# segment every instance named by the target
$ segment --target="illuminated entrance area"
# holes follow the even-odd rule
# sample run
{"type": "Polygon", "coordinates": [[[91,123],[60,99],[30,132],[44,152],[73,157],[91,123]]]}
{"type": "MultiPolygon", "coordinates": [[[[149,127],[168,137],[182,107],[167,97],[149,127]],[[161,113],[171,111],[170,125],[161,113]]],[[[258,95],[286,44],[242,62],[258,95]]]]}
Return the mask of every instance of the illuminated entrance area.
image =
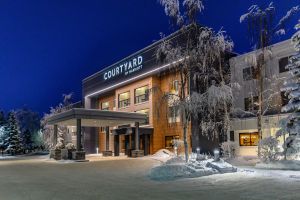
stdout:
{"type": "MultiPolygon", "coordinates": [[[[101,110],[95,109],[73,108],[73,109],[57,114],[49,118],[48,125],[54,125],[54,139],[53,143],[56,144],[57,140],[58,126],[76,126],[76,154],[79,156],[75,156],[74,160],[80,160],[85,159],[85,151],[83,143],[83,138],[84,132],[82,131],[82,127],[89,128],[93,127],[96,128],[105,127],[106,150],[103,153],[103,155],[112,155],[113,152],[109,150],[109,141],[110,127],[116,127],[120,126],[135,123],[133,142],[134,146],[132,146],[130,154],[133,158],[134,157],[144,156],[144,150],[140,150],[140,129],[139,124],[145,122],[146,118],[146,114],[130,112],[122,112],[101,110]]],[[[120,143],[120,135],[115,131],[114,138],[114,155],[119,157],[120,149],[119,150],[120,143]]]]}

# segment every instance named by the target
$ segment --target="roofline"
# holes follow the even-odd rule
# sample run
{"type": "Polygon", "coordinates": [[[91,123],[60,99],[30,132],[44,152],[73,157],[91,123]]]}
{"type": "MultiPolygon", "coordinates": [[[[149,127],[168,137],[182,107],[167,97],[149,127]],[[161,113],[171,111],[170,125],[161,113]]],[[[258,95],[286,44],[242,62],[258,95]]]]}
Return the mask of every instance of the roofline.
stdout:
{"type": "MultiPolygon", "coordinates": [[[[169,35],[158,40],[145,47],[144,48],[137,51],[122,59],[108,66],[93,74],[87,77],[82,80],[83,83],[91,79],[102,72],[113,66],[114,66],[123,61],[125,61],[130,58],[137,54],[142,52],[146,50],[148,50],[154,47],[158,44],[164,40],[169,40],[173,38],[179,33],[180,33],[181,29],[178,30],[170,34],[169,35]]],[[[192,25],[188,25],[187,28],[190,28],[194,26],[195,24],[190,24],[192,25]]],[[[196,24],[197,28],[198,27],[202,27],[200,25],[196,24]]]]}
{"type": "MultiPolygon", "coordinates": [[[[286,43],[291,42],[291,39],[286,39],[288,40],[279,41],[281,42],[275,43],[273,44],[268,46],[267,48],[271,48],[274,47],[279,46],[286,43]]],[[[252,54],[260,50],[261,49],[256,49],[258,50],[253,50],[245,53],[239,54],[237,54],[237,56],[233,58],[238,58],[252,54]]]]}

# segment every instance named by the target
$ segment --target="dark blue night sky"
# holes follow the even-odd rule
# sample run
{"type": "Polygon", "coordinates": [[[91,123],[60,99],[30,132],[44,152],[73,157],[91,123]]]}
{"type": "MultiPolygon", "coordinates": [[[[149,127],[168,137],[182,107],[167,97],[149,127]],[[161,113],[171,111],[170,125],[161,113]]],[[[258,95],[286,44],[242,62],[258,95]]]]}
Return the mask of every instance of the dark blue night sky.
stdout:
{"type": "MultiPolygon", "coordinates": [[[[25,106],[42,113],[48,111],[50,106],[55,106],[61,99],[63,93],[75,92],[75,100],[81,100],[81,80],[86,77],[144,47],[159,39],[159,33],[163,32],[167,34],[175,30],[170,29],[168,18],[164,14],[163,8],[159,5],[157,0],[57,0],[9,0],[5,1],[1,0],[0,7],[0,109],[8,110],[25,106]]],[[[248,51],[250,47],[246,32],[246,24],[239,24],[239,17],[247,10],[250,5],[270,1],[258,0],[205,0],[205,12],[199,18],[199,23],[212,27],[217,30],[223,27],[235,43],[235,52],[242,53],[248,51]]],[[[298,0],[275,0],[274,3],[277,8],[278,17],[282,15],[291,7],[297,5],[298,0]]],[[[294,32],[292,28],[299,16],[291,22],[287,35],[277,40],[287,39],[294,32]]]]}

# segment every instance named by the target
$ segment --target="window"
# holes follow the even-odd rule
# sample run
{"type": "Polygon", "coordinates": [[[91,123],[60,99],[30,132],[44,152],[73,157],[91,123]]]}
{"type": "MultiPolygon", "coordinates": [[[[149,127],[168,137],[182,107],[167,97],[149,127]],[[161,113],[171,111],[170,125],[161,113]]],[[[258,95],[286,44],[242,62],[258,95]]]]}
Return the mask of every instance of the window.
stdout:
{"type": "Polygon", "coordinates": [[[179,136],[177,135],[173,135],[175,136],[165,136],[165,148],[173,148],[174,146],[174,140],[179,140],[179,136]]]}
{"type": "Polygon", "coordinates": [[[170,93],[173,94],[178,94],[179,90],[179,81],[178,80],[174,80],[171,85],[170,89],[170,93]]]}
{"type": "Polygon", "coordinates": [[[254,67],[252,66],[250,67],[248,67],[243,69],[243,79],[244,81],[251,80],[256,78],[256,71],[254,67]]]}
{"type": "Polygon", "coordinates": [[[240,133],[239,136],[240,146],[257,146],[258,144],[258,133],[256,132],[252,133],[240,133]]]}
{"type": "Polygon", "coordinates": [[[281,98],[282,106],[283,106],[287,105],[289,101],[288,96],[285,95],[285,92],[281,92],[280,95],[281,93],[281,98]]]}
{"type": "Polygon", "coordinates": [[[145,87],[141,87],[134,90],[135,100],[135,104],[145,102],[149,100],[149,93],[148,86],[143,86],[145,87]]]}
{"type": "Polygon", "coordinates": [[[118,106],[119,108],[123,108],[129,106],[130,104],[130,92],[128,91],[129,92],[122,93],[118,95],[118,106]]]}
{"type": "Polygon", "coordinates": [[[101,105],[101,110],[109,110],[109,102],[102,102],[101,105]]]}
{"type": "Polygon", "coordinates": [[[230,141],[234,141],[234,131],[230,131],[230,141]]]}
{"type": "Polygon", "coordinates": [[[178,107],[174,106],[170,107],[169,106],[168,115],[169,123],[179,122],[180,120],[180,115],[178,107]]]}
{"type": "Polygon", "coordinates": [[[284,72],[289,71],[288,68],[285,67],[289,64],[289,57],[284,57],[280,59],[279,60],[279,73],[283,73],[284,72]]]}
{"type": "Polygon", "coordinates": [[[257,111],[259,109],[258,100],[258,96],[253,96],[255,97],[249,97],[244,99],[245,111],[257,111]]]}
{"type": "Polygon", "coordinates": [[[141,123],[141,125],[148,125],[149,123],[149,109],[142,109],[144,110],[135,111],[138,113],[142,113],[147,115],[147,117],[144,123],[141,123]]]}

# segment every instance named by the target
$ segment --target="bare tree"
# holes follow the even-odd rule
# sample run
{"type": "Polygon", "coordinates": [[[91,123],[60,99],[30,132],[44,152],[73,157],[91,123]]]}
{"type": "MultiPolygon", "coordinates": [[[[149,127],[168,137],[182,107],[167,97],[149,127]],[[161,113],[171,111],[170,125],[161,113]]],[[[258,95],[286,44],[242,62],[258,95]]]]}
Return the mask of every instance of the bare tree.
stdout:
{"type": "Polygon", "coordinates": [[[201,27],[196,24],[196,17],[204,8],[201,0],[185,0],[182,2],[178,0],[160,0],[161,5],[165,8],[166,15],[169,16],[174,25],[178,27],[180,32],[184,38],[184,42],[177,43],[166,39],[161,42],[156,54],[157,60],[164,63],[170,63],[169,71],[179,76],[179,90],[178,94],[170,93],[164,93],[162,99],[166,101],[166,105],[174,107],[180,111],[181,120],[180,120],[183,130],[183,137],[185,152],[185,160],[188,161],[188,152],[187,131],[192,117],[196,117],[200,122],[199,128],[202,134],[213,137],[217,137],[220,133],[220,129],[229,129],[229,116],[232,98],[231,88],[228,85],[229,69],[228,64],[226,70],[224,67],[226,51],[231,51],[233,44],[225,35],[225,31],[220,31],[216,33],[211,28],[201,27]],[[193,94],[190,93],[190,88],[192,84],[194,88],[193,94]],[[180,4],[181,2],[184,14],[181,15],[180,4]]]}

